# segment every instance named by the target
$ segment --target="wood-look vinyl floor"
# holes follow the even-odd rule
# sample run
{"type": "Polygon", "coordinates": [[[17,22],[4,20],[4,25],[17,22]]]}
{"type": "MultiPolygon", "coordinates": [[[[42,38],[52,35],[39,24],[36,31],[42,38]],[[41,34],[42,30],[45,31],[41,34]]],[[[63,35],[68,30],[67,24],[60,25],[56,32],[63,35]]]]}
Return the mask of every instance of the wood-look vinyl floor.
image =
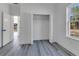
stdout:
{"type": "Polygon", "coordinates": [[[53,44],[51,45],[47,40],[45,41],[34,41],[34,44],[32,45],[13,45],[13,43],[9,43],[9,44],[0,49],[0,56],[68,56],[68,54],[61,49],[58,49],[53,46],[53,44]]]}

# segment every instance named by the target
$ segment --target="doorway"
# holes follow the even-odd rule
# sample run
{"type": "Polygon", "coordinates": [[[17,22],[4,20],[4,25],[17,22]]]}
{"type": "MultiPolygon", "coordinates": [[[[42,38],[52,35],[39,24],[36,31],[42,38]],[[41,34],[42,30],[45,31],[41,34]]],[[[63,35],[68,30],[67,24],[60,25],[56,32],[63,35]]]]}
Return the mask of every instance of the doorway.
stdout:
{"type": "Polygon", "coordinates": [[[49,17],[50,15],[37,14],[33,14],[33,40],[49,40],[49,32],[50,28],[49,23],[50,18],[49,17]]]}
{"type": "Polygon", "coordinates": [[[14,45],[17,44],[15,45],[19,44],[18,35],[19,37],[19,30],[20,22],[19,24],[20,18],[20,16],[13,16],[13,39],[14,45]]]}
{"type": "Polygon", "coordinates": [[[20,22],[19,24],[20,18],[19,16],[10,16],[10,14],[2,12],[1,17],[2,15],[1,20],[1,46],[0,47],[2,47],[13,41],[14,45],[16,44],[16,46],[18,42],[19,43],[18,39],[19,31],[19,26],[20,22]]]}

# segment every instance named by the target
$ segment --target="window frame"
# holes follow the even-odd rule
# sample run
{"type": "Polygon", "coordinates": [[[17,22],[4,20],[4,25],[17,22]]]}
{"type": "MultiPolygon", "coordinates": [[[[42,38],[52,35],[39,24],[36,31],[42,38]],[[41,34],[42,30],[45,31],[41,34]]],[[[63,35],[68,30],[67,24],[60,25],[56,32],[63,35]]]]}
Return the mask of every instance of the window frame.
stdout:
{"type": "Polygon", "coordinates": [[[73,36],[70,35],[70,21],[69,16],[70,18],[69,13],[69,7],[73,6],[75,3],[73,4],[71,4],[66,7],[66,37],[69,38],[77,40],[79,40],[79,37],[73,36]]]}

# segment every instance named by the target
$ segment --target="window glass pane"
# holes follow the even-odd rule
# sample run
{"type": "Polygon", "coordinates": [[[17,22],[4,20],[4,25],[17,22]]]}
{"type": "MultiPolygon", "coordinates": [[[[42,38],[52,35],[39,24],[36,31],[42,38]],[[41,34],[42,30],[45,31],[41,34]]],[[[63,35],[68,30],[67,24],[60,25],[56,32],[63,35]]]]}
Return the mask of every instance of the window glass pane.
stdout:
{"type": "Polygon", "coordinates": [[[70,28],[70,34],[71,36],[75,36],[78,37],[79,35],[79,4],[73,4],[69,6],[68,9],[68,18],[70,21],[70,26],[69,24],[70,28]]]}

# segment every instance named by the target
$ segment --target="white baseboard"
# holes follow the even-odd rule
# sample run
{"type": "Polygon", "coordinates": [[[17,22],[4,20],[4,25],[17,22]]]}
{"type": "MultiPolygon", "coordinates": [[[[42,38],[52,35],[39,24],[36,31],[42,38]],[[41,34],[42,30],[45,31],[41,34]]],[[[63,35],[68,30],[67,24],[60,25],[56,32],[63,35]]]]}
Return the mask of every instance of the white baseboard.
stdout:
{"type": "Polygon", "coordinates": [[[55,42],[53,40],[49,40],[50,44],[51,43],[55,42]]]}

